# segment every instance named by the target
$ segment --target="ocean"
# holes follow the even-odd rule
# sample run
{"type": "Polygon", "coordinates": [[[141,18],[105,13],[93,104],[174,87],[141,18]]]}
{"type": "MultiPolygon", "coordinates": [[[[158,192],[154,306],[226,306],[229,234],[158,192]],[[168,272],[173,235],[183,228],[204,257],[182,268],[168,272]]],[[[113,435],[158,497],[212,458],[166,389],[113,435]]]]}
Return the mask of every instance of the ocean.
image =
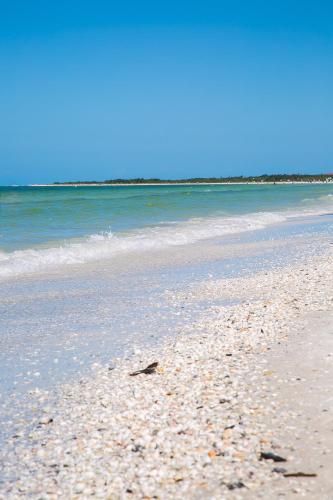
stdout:
{"type": "Polygon", "coordinates": [[[0,279],[8,279],[75,265],[84,265],[91,262],[111,259],[116,256],[137,253],[147,254],[152,250],[188,244],[214,237],[258,230],[297,217],[330,213],[333,209],[333,184],[296,184],[290,185],[194,185],[71,187],[0,187],[0,279]]]}

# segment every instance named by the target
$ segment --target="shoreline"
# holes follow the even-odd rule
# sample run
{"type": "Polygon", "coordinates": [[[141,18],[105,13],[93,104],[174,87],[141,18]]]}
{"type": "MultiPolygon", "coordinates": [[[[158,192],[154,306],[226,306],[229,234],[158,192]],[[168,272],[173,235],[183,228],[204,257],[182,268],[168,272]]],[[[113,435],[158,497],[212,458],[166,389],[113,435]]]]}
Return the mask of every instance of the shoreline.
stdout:
{"type": "MultiPolygon", "coordinates": [[[[254,181],[252,182],[186,182],[145,183],[74,183],[52,184],[29,184],[21,187],[90,187],[106,187],[110,186],[114,187],[121,186],[174,186],[188,185],[192,186],[209,185],[282,185],[305,184],[333,184],[333,182],[327,181],[277,181],[273,182],[269,181],[262,182],[254,181]]],[[[19,185],[14,187],[20,187],[19,185]]]]}
{"type": "MultiPolygon", "coordinates": [[[[140,350],[130,359],[117,359],[112,366],[95,365],[93,373],[76,383],[63,386],[56,401],[50,401],[46,392],[38,391],[31,396],[43,407],[43,414],[37,413],[32,431],[21,428],[11,440],[8,453],[3,456],[5,474],[13,479],[0,485],[0,498],[14,498],[47,494],[51,498],[87,498],[93,495],[99,498],[138,498],[153,496],[158,498],[209,497],[258,495],[263,488],[281,487],[283,492],[296,489],[305,494],[316,490],[316,483],[322,479],[288,479],[273,471],[275,463],[259,459],[261,451],[280,453],[285,449],[281,432],[298,419],[290,399],[284,412],[275,386],[272,394],[273,373],[268,364],[271,354],[280,345],[288,345],[288,338],[306,324],[305,315],[312,312],[323,315],[332,309],[333,276],[332,251],[328,251],[323,257],[311,258],[299,265],[286,266],[284,270],[267,270],[248,277],[209,280],[190,292],[172,294],[170,299],[186,307],[186,301],[207,299],[212,305],[192,324],[187,325],[176,338],[167,340],[161,348],[140,350]],[[155,361],[159,363],[156,373],[129,378],[130,373],[155,361]],[[213,305],[218,297],[236,300],[232,306],[213,305]],[[279,419],[279,429],[274,419],[277,414],[279,419]]],[[[295,451],[289,449],[285,468],[292,473],[295,451]]]]}

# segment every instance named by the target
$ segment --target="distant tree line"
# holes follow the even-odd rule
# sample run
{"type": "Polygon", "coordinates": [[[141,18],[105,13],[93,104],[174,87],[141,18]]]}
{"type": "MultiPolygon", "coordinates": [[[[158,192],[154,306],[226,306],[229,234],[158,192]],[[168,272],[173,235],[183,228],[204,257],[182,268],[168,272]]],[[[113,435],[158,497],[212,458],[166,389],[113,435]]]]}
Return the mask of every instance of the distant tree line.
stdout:
{"type": "Polygon", "coordinates": [[[177,184],[190,183],[196,184],[205,183],[250,183],[267,182],[271,183],[286,182],[313,182],[320,181],[324,182],[329,181],[333,182],[333,173],[326,174],[266,174],[258,176],[240,176],[218,177],[200,177],[184,179],[166,179],[152,178],[112,179],[101,181],[82,181],[54,182],[55,185],[65,185],[95,184],[164,184],[173,183],[177,184]]]}

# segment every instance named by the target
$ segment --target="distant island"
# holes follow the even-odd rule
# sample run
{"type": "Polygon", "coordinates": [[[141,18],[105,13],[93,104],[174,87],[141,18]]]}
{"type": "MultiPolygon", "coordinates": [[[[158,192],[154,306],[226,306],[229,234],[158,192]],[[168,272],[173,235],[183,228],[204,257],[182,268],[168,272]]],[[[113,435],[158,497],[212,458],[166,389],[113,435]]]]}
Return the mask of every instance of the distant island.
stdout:
{"type": "Polygon", "coordinates": [[[311,183],[315,182],[324,183],[333,182],[333,173],[327,173],[325,174],[266,174],[258,176],[241,176],[219,177],[200,177],[184,179],[170,179],[148,178],[136,178],[126,179],[120,178],[101,181],[76,181],[56,182],[48,185],[53,186],[90,185],[150,185],[173,184],[235,184],[282,183],[311,183]]]}

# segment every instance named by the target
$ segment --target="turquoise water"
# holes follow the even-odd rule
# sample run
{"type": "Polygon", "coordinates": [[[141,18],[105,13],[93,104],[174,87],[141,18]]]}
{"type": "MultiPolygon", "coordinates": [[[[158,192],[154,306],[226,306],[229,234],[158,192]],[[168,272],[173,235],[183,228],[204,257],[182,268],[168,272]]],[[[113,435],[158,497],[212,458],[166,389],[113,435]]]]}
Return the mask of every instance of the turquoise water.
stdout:
{"type": "Polygon", "coordinates": [[[96,259],[109,258],[121,252],[145,251],[170,245],[185,244],[211,237],[259,229],[295,216],[325,213],[333,211],[333,184],[314,184],[310,185],[211,185],[64,187],[0,187],[1,216],[0,233],[0,276],[9,276],[74,263],[83,263],[96,259]]]}

